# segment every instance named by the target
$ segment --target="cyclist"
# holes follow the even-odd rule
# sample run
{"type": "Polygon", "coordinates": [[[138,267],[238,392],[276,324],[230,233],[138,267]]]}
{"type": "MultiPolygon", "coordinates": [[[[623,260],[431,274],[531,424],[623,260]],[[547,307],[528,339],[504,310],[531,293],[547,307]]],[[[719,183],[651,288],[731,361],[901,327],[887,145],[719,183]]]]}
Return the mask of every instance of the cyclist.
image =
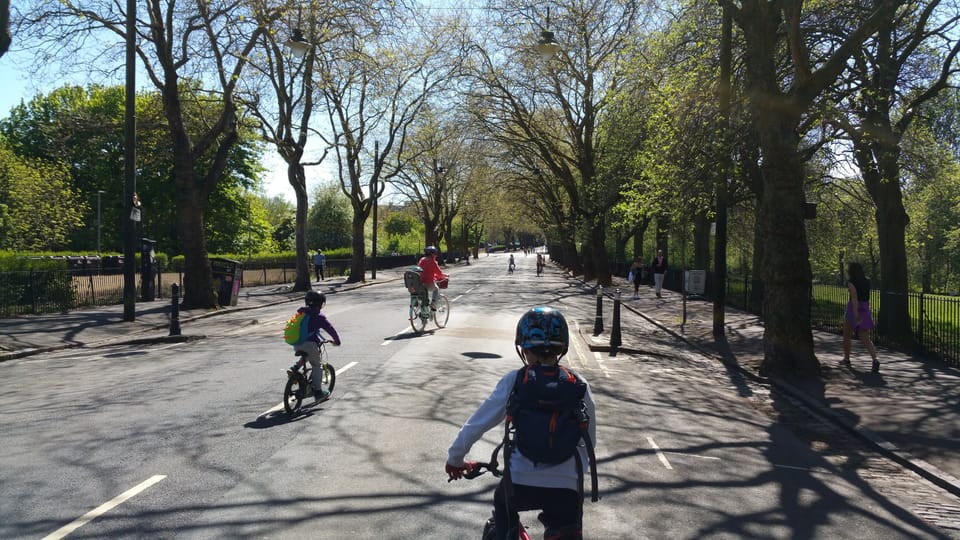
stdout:
{"type": "MultiPolygon", "coordinates": [[[[304,299],[306,305],[298,309],[298,313],[305,312],[309,316],[308,325],[309,337],[303,342],[294,346],[294,350],[306,352],[308,360],[314,370],[315,375],[313,380],[315,400],[319,401],[329,396],[329,392],[321,388],[322,382],[321,371],[322,367],[318,343],[323,339],[318,331],[323,330],[329,334],[334,345],[339,346],[341,341],[337,331],[321,311],[325,304],[325,295],[317,291],[312,290],[307,292],[304,299]]],[[[297,369],[294,365],[291,370],[297,369]]]]}
{"type": "MultiPolygon", "coordinates": [[[[580,489],[580,478],[584,471],[577,472],[577,460],[575,456],[559,464],[535,463],[517,448],[513,448],[506,464],[507,469],[494,494],[494,520],[497,539],[517,539],[518,511],[541,509],[540,520],[545,526],[544,538],[563,540],[578,540],[582,538],[582,511],[583,499],[580,489]]],[[[529,366],[555,366],[567,351],[569,344],[569,331],[564,317],[558,310],[547,307],[537,307],[524,314],[518,322],[516,336],[517,350],[523,362],[529,366]]],[[[450,479],[458,479],[475,467],[475,463],[465,461],[465,456],[484,433],[505,421],[508,402],[522,370],[509,372],[498,383],[490,395],[463,426],[449,449],[445,470],[450,479]]],[[[595,404],[588,384],[583,400],[590,419],[588,430],[591,440],[595,441],[595,404]]],[[[581,445],[576,449],[581,454],[580,462],[585,467],[588,462],[585,446],[581,445]]]]}
{"type": "Polygon", "coordinates": [[[440,292],[437,284],[437,280],[447,279],[449,276],[441,271],[437,262],[439,250],[433,246],[427,246],[425,249],[425,254],[419,261],[417,265],[422,269],[420,276],[420,280],[427,292],[431,293],[430,304],[431,310],[436,311],[436,302],[440,292]]]}

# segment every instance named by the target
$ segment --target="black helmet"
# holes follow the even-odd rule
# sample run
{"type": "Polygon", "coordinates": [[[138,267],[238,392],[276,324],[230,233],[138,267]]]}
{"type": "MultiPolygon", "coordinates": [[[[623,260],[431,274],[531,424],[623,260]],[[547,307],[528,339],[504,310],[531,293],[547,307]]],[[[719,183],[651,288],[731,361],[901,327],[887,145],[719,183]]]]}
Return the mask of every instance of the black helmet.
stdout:
{"type": "Polygon", "coordinates": [[[438,249],[434,246],[427,246],[424,251],[426,255],[438,254],[439,253],[438,249]]]}
{"type": "Polygon", "coordinates": [[[304,300],[306,305],[309,306],[314,307],[318,309],[322,309],[325,304],[326,299],[324,294],[317,291],[311,290],[306,293],[304,300]]]}
{"type": "Polygon", "coordinates": [[[558,310],[548,307],[535,307],[524,314],[517,324],[515,345],[523,358],[522,350],[531,350],[542,355],[554,355],[563,356],[567,352],[569,345],[569,333],[568,326],[563,316],[558,310]]]}

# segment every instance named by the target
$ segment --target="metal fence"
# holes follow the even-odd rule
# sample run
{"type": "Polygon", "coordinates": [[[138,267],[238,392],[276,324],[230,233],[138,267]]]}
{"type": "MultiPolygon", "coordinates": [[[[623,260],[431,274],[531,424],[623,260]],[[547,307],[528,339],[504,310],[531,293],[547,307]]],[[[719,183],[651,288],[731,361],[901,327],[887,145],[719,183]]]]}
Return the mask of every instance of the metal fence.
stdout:
{"type": "MultiPolygon", "coordinates": [[[[917,293],[907,293],[907,302],[912,334],[921,354],[933,357],[953,366],[960,367],[960,297],[917,293]]],[[[813,284],[810,297],[811,324],[813,328],[842,335],[845,311],[849,295],[845,287],[822,284],[813,284]]],[[[747,276],[729,276],[726,285],[726,304],[760,315],[760,302],[762,298],[761,284],[747,276]]],[[[872,290],[870,304],[876,321],[885,295],[882,291],[872,290]]],[[[894,348],[899,346],[874,328],[871,334],[873,341],[878,345],[894,348]]]]}

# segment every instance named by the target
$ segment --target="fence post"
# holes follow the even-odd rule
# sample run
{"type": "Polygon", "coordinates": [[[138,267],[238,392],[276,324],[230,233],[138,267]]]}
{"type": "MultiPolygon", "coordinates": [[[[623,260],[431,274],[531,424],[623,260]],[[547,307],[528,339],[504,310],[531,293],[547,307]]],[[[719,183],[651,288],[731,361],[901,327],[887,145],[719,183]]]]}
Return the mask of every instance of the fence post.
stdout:
{"type": "Polygon", "coordinates": [[[620,317],[621,307],[621,291],[618,287],[614,299],[613,318],[610,342],[611,350],[614,351],[622,345],[621,334],[621,321],[620,317]]]}
{"type": "Polygon", "coordinates": [[[175,283],[172,286],[172,308],[170,322],[169,336],[181,336],[181,329],[179,319],[179,285],[175,283]]]}
{"type": "Polygon", "coordinates": [[[604,328],[603,323],[602,303],[603,301],[603,287],[599,284],[597,288],[595,324],[594,327],[594,335],[598,335],[602,333],[604,328]]]}
{"type": "Polygon", "coordinates": [[[926,349],[924,341],[924,294],[922,291],[919,296],[919,310],[917,334],[918,347],[921,353],[925,353],[926,349]]]}

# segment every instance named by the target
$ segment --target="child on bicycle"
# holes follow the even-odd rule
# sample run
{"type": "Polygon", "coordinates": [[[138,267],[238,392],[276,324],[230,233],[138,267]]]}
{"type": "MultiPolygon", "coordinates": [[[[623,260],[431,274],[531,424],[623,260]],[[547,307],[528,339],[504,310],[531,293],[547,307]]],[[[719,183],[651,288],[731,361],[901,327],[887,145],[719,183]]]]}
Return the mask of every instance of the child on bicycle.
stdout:
{"type": "MultiPolygon", "coordinates": [[[[329,334],[332,342],[336,347],[341,344],[340,338],[336,330],[321,310],[325,304],[325,295],[317,291],[312,290],[307,292],[304,299],[306,305],[298,309],[298,313],[306,313],[309,317],[307,325],[308,329],[308,338],[293,348],[297,351],[307,352],[307,359],[314,370],[314,374],[319,374],[322,368],[319,347],[319,342],[323,339],[318,331],[323,330],[329,334]]],[[[323,377],[315,376],[313,381],[314,387],[314,396],[317,401],[328,398],[329,393],[321,388],[323,377]]]]}
{"type": "MultiPolygon", "coordinates": [[[[536,462],[524,454],[519,446],[505,449],[506,462],[503,477],[494,494],[494,539],[512,539],[518,538],[518,511],[541,509],[539,518],[545,527],[544,538],[568,540],[582,539],[582,508],[583,500],[581,484],[588,457],[585,446],[582,441],[575,449],[580,455],[579,459],[575,456],[555,464],[536,462]]],[[[540,366],[547,368],[559,368],[559,360],[567,352],[569,344],[569,331],[563,315],[554,308],[537,307],[524,314],[517,324],[516,343],[518,353],[527,367],[506,374],[498,383],[492,393],[462,427],[449,450],[445,470],[451,480],[462,478],[464,474],[474,469],[476,463],[465,461],[465,456],[484,433],[507,420],[507,409],[525,371],[540,366]]],[[[571,370],[563,368],[564,372],[573,375],[586,386],[582,399],[589,419],[588,433],[591,441],[595,441],[595,407],[588,383],[571,370]]]]}
{"type": "MultiPolygon", "coordinates": [[[[439,250],[433,246],[427,246],[425,249],[425,254],[419,261],[417,265],[423,270],[420,274],[421,283],[430,295],[429,301],[431,310],[436,311],[436,305],[437,299],[440,293],[437,281],[449,278],[449,276],[441,271],[437,262],[439,250]]],[[[424,302],[428,299],[424,297],[424,302]]]]}

